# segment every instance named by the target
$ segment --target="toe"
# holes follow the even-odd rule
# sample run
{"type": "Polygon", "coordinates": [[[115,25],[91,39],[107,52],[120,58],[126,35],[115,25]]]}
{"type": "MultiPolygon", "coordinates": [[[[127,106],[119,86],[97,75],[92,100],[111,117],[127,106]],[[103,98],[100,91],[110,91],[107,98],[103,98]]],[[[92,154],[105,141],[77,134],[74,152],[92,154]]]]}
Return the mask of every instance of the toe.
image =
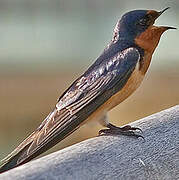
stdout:
{"type": "Polygon", "coordinates": [[[143,133],[142,129],[136,127],[132,127],[129,125],[127,125],[123,127],[120,129],[124,131],[128,131],[132,130],[133,131],[138,130],[142,133],[143,133]]]}

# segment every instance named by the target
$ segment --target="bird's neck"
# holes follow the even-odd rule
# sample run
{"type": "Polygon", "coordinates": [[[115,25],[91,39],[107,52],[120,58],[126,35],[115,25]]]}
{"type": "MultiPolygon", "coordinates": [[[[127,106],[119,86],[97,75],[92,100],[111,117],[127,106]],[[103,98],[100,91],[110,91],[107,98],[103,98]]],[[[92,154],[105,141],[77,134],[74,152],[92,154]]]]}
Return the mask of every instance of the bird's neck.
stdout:
{"type": "Polygon", "coordinates": [[[159,27],[154,26],[150,26],[149,28],[135,38],[135,43],[140,47],[149,53],[153,54],[153,53],[157,46],[159,42],[161,36],[164,31],[165,30],[159,27]]]}
{"type": "Polygon", "coordinates": [[[162,27],[150,26],[148,29],[135,38],[135,44],[142,49],[143,49],[144,54],[140,61],[140,71],[144,74],[146,73],[150,64],[153,53],[157,46],[159,42],[160,38],[162,34],[166,29],[160,28],[162,27]]]}

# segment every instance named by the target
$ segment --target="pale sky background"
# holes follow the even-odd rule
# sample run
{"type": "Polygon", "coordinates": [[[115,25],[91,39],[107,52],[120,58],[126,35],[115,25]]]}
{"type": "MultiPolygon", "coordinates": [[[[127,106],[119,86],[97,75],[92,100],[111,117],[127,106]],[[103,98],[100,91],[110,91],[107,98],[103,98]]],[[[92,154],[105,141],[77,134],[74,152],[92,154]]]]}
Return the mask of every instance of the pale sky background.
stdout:
{"type": "MultiPolygon", "coordinates": [[[[19,68],[23,63],[23,67],[30,64],[44,66],[59,64],[65,67],[77,65],[88,65],[92,63],[103,50],[112,37],[112,32],[116,22],[125,12],[136,9],[150,9],[161,10],[169,6],[172,7],[158,19],[156,24],[161,25],[167,25],[177,27],[179,27],[179,0],[152,0],[148,1],[140,0],[131,1],[117,0],[63,0],[27,0],[0,0],[0,66],[6,64],[14,65],[13,68],[19,68]]],[[[153,63],[157,65],[164,66],[170,64],[179,66],[179,48],[178,44],[179,36],[179,31],[171,30],[164,34],[157,49],[154,56],[153,63]]]]}

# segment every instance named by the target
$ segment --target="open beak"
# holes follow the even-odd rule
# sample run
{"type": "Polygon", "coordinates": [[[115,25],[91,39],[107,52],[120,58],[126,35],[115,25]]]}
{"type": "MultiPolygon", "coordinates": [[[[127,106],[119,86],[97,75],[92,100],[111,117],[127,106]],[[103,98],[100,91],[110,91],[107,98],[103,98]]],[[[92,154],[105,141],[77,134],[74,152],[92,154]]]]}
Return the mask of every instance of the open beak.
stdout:
{"type": "Polygon", "coordinates": [[[168,7],[163,10],[158,12],[158,17],[162,14],[171,7],[168,7]]]}
{"type": "MultiPolygon", "coordinates": [[[[159,16],[158,14],[158,17],[162,14],[171,7],[168,7],[163,10],[158,12],[159,16]]],[[[165,30],[172,29],[178,29],[174,27],[164,26],[163,27],[167,29],[165,30]]]]}
{"type": "MultiPolygon", "coordinates": [[[[168,7],[164,9],[163,10],[158,12],[156,11],[149,11],[149,13],[153,20],[153,22],[162,14],[171,7],[168,7]]],[[[167,26],[161,26],[162,28],[166,30],[171,29],[176,29],[178,28],[167,26]]]]}

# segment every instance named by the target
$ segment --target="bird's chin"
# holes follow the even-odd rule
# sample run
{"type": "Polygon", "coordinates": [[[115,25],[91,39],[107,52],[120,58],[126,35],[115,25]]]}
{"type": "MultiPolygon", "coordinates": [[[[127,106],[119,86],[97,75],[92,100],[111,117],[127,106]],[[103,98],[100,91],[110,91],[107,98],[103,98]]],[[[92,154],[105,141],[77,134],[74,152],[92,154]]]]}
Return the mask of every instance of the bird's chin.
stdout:
{"type": "Polygon", "coordinates": [[[166,30],[171,29],[175,29],[175,28],[167,26],[156,26],[152,25],[148,27],[145,31],[135,38],[135,43],[140,47],[151,54],[152,54],[157,46],[161,36],[166,30]]]}

